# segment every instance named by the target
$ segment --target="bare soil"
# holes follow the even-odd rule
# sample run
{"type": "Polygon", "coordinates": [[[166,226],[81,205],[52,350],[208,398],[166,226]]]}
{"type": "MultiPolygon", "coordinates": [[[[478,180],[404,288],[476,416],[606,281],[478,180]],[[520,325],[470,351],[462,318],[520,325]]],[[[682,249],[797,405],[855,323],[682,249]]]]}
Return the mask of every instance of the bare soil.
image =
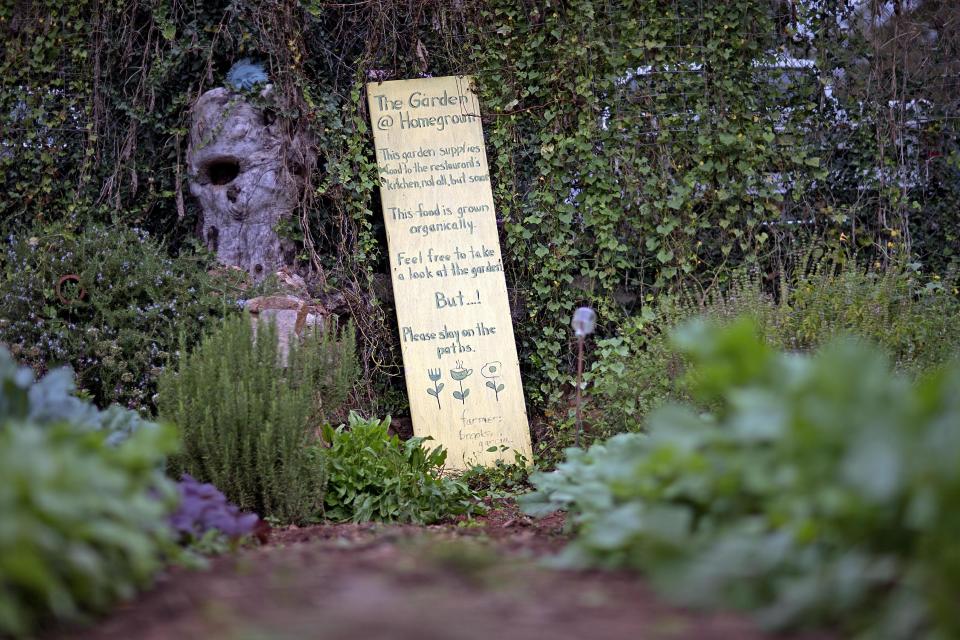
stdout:
{"type": "Polygon", "coordinates": [[[272,530],[266,544],[212,560],[208,570],[173,569],[161,577],[155,587],[88,630],[63,629],[49,638],[114,639],[338,639],[342,638],[442,640],[611,639],[770,639],[747,618],[736,614],[686,611],[663,602],[634,574],[550,569],[541,561],[559,550],[566,539],[562,513],[535,521],[519,513],[511,501],[500,501],[483,517],[427,527],[337,524],[272,530]]]}

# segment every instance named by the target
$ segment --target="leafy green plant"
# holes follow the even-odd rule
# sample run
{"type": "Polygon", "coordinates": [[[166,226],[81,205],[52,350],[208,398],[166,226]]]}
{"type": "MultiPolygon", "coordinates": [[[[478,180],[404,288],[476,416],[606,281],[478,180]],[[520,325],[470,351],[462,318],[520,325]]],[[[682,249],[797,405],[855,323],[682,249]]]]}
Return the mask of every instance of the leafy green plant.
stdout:
{"type": "Polygon", "coordinates": [[[302,522],[317,513],[323,504],[324,472],[321,459],[311,455],[309,448],[321,415],[336,410],[353,384],[356,371],[352,327],[340,332],[333,328],[308,332],[303,340],[292,339],[286,365],[281,362],[275,325],[259,322],[255,337],[251,319],[245,315],[226,319],[220,328],[203,339],[198,347],[184,358],[177,370],[167,370],[160,379],[159,415],[177,424],[182,430],[183,451],[170,462],[175,474],[187,473],[203,482],[211,482],[240,508],[287,522],[302,522]]]}
{"type": "Polygon", "coordinates": [[[76,372],[78,385],[102,406],[114,402],[144,412],[152,410],[158,374],[167,363],[176,360],[178,339],[191,346],[200,336],[205,326],[232,306],[224,289],[218,289],[205,270],[206,259],[185,254],[171,259],[147,233],[127,228],[90,225],[79,231],[65,224],[18,234],[4,250],[0,288],[0,338],[20,360],[40,372],[68,363],[76,372]]]}
{"type": "Polygon", "coordinates": [[[644,417],[669,400],[691,400],[685,380],[686,357],[672,348],[669,339],[670,332],[696,316],[727,323],[745,314],[753,318],[762,339],[772,347],[790,351],[811,351],[841,334],[853,334],[880,346],[893,360],[898,369],[917,374],[960,353],[960,301],[954,292],[953,278],[923,277],[915,265],[895,266],[885,269],[868,268],[840,255],[817,259],[809,256],[776,282],[777,296],[770,294],[759,279],[742,273],[734,277],[730,287],[698,297],[689,293],[663,298],[658,305],[645,308],[643,313],[622,323],[620,335],[599,340],[591,356],[592,366],[586,377],[588,384],[587,420],[592,439],[602,439],[616,433],[641,429],[644,417]]]}
{"type": "Polygon", "coordinates": [[[403,442],[398,436],[389,434],[390,419],[365,419],[352,412],[347,423],[336,428],[326,425],[323,430],[324,439],[330,446],[325,452],[329,473],[329,482],[325,502],[325,516],[333,520],[360,522],[366,521],[401,522],[428,524],[453,515],[475,512],[478,508],[472,493],[463,481],[442,475],[447,452],[441,447],[424,448],[425,438],[415,437],[403,442]]]}
{"type": "Polygon", "coordinates": [[[864,344],[840,338],[813,355],[779,353],[757,337],[755,324],[742,320],[721,330],[698,322],[675,334],[678,346],[692,362],[691,388],[696,400],[714,409],[708,415],[689,407],[669,406],[656,411],[647,422],[648,434],[620,434],[585,451],[573,449],[555,472],[533,477],[537,492],[521,498],[527,513],[539,514],[559,508],[569,509],[577,536],[566,552],[566,561],[646,570],[663,590],[691,604],[734,605],[757,610],[763,622],[775,626],[841,626],[845,631],[897,638],[947,638],[960,631],[955,599],[960,585],[960,566],[954,542],[960,534],[960,469],[960,363],[929,372],[915,380],[893,371],[882,354],[864,344]]]}
{"type": "Polygon", "coordinates": [[[121,443],[142,427],[155,428],[155,424],[144,419],[134,411],[113,404],[104,410],[100,410],[87,400],[78,398],[73,372],[67,367],[51,370],[39,380],[33,381],[33,370],[19,367],[5,349],[0,348],[0,379],[4,380],[4,394],[0,395],[0,414],[38,425],[45,425],[69,422],[75,430],[104,432],[108,444],[115,445],[121,443]]]}
{"type": "Polygon", "coordinates": [[[0,349],[0,513],[0,635],[26,635],[53,618],[76,621],[106,610],[118,600],[131,598],[177,551],[167,518],[177,498],[172,484],[163,474],[164,458],[177,448],[175,429],[141,421],[134,413],[114,407],[110,412],[99,412],[84,401],[69,396],[72,385],[68,371],[52,372],[34,384],[31,370],[16,367],[5,350],[0,349]],[[137,424],[135,429],[110,430],[121,412],[133,415],[126,425],[137,424]],[[110,444],[110,435],[118,433],[125,436],[110,444]]]}
{"type": "MultiPolygon", "coordinates": [[[[518,451],[514,451],[514,460],[510,462],[498,458],[492,466],[474,465],[462,473],[459,479],[479,496],[499,498],[514,496],[530,489],[529,478],[534,468],[530,461],[518,451]]],[[[509,448],[503,445],[499,447],[490,447],[488,452],[506,452],[509,448]]]]}
{"type": "Polygon", "coordinates": [[[599,339],[590,357],[591,365],[584,377],[587,386],[586,415],[588,441],[600,440],[623,431],[634,431],[640,428],[644,416],[671,398],[683,398],[682,372],[686,369],[684,360],[669,347],[664,333],[692,314],[691,306],[680,303],[674,298],[664,298],[656,308],[649,307],[641,314],[623,323],[620,335],[599,339]]]}

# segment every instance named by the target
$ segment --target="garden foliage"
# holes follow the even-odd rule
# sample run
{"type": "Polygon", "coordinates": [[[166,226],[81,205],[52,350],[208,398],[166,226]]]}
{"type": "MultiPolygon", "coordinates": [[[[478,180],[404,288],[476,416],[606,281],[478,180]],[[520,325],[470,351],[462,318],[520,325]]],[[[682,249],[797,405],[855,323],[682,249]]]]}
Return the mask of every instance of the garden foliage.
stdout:
{"type": "Polygon", "coordinates": [[[474,512],[477,508],[472,493],[462,481],[442,475],[447,452],[439,446],[432,449],[425,447],[425,438],[416,437],[403,441],[388,432],[390,420],[365,419],[351,412],[348,424],[335,428],[324,426],[323,435],[330,448],[324,451],[329,472],[329,481],[325,504],[325,516],[333,520],[358,522],[375,521],[429,524],[449,516],[474,512]]]}
{"type": "MultiPolygon", "coordinates": [[[[518,451],[514,451],[514,460],[510,462],[504,459],[498,459],[491,465],[475,464],[461,474],[460,479],[468,488],[479,496],[494,498],[508,498],[530,490],[529,479],[530,475],[536,468],[527,458],[518,451]]],[[[509,448],[502,444],[499,449],[495,447],[488,448],[488,452],[495,452],[506,453],[509,448]]]]}
{"type": "Polygon", "coordinates": [[[91,614],[100,613],[119,600],[131,598],[177,552],[167,518],[176,498],[172,484],[163,475],[164,458],[177,447],[174,429],[142,421],[135,413],[115,407],[103,413],[71,395],[73,381],[66,370],[53,371],[35,383],[30,369],[18,368],[5,350],[0,350],[0,571],[0,635],[25,635],[54,619],[81,621],[91,614]],[[111,445],[110,434],[120,435],[111,445]]]}
{"type": "Polygon", "coordinates": [[[79,230],[66,224],[24,231],[4,247],[0,285],[0,338],[20,360],[40,372],[66,363],[74,368],[79,386],[102,406],[115,402],[141,411],[151,411],[159,372],[169,362],[176,360],[178,340],[191,345],[199,338],[205,326],[233,306],[223,290],[218,290],[206,270],[206,258],[186,254],[170,259],[163,248],[145,232],[128,228],[91,225],[79,230]]]}
{"type": "Polygon", "coordinates": [[[670,346],[669,333],[693,317],[704,317],[724,323],[746,314],[755,320],[761,339],[774,348],[795,352],[810,352],[841,334],[853,334],[880,347],[891,359],[898,370],[917,375],[960,354],[960,300],[955,293],[956,279],[923,276],[915,264],[880,269],[859,265],[855,260],[838,256],[814,259],[808,255],[790,272],[777,280],[777,296],[770,294],[759,278],[740,273],[726,291],[713,291],[699,298],[687,291],[662,300],[623,324],[620,336],[599,339],[590,358],[586,410],[592,438],[604,438],[619,432],[640,430],[645,415],[668,400],[690,400],[685,383],[686,358],[670,346]]]}
{"type": "Polygon", "coordinates": [[[677,333],[677,343],[694,364],[690,387],[695,399],[714,410],[707,415],[681,405],[662,408],[649,417],[647,434],[620,434],[587,450],[568,449],[568,459],[554,471],[533,477],[537,491],[522,500],[527,513],[540,514],[559,508],[568,510],[576,536],[564,555],[569,562],[647,570],[659,587],[690,604],[739,606],[757,610],[762,620],[773,626],[825,626],[890,638],[954,638],[960,629],[955,597],[960,589],[960,558],[955,550],[960,531],[960,365],[955,363],[913,379],[892,371],[888,361],[875,349],[849,339],[837,339],[813,355],[778,353],[756,337],[754,324],[744,320],[720,330],[698,322],[677,333]]]}
{"type": "Polygon", "coordinates": [[[383,222],[376,203],[377,171],[363,89],[366,81],[469,73],[477,80],[500,231],[528,397],[537,409],[549,407],[569,390],[573,358],[566,325],[571,310],[586,303],[598,310],[601,335],[612,336],[662,295],[686,286],[702,291],[727,284],[732,266],[773,274],[800,238],[852,246],[884,265],[917,256],[932,273],[944,273],[960,248],[960,154],[957,142],[958,106],[952,84],[959,37],[956,2],[907,3],[894,15],[883,15],[887,2],[833,2],[654,0],[540,2],[416,0],[406,3],[265,2],[214,0],[171,8],[151,0],[7,2],[0,3],[0,71],[5,79],[0,94],[0,231],[43,239],[43,228],[61,220],[80,226],[96,221],[143,228],[178,245],[195,230],[199,208],[189,196],[184,156],[192,100],[225,80],[230,67],[245,57],[262,61],[275,93],[269,106],[286,140],[305,133],[317,140],[318,158],[297,212],[280,231],[294,241],[322,285],[344,292],[361,328],[368,396],[401,409],[399,348],[388,297],[374,286],[376,275],[389,272],[383,222]]]}
{"type": "Polygon", "coordinates": [[[160,379],[159,415],[181,427],[183,451],[170,461],[174,474],[188,473],[202,482],[210,482],[242,509],[285,522],[302,522],[322,510],[325,475],[322,464],[308,449],[323,416],[336,410],[354,384],[357,368],[352,327],[309,331],[302,340],[292,339],[286,365],[280,359],[276,327],[271,323],[258,323],[255,340],[251,319],[245,315],[228,318],[181,361],[179,368],[166,370],[160,379]]]}

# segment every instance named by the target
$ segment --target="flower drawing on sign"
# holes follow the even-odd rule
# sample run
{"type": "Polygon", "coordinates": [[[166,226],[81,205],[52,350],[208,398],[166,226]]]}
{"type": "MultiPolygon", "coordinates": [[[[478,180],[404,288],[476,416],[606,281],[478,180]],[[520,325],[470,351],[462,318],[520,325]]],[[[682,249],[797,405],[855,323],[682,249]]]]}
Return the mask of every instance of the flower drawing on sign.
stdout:
{"type": "Polygon", "coordinates": [[[499,394],[504,388],[504,384],[498,382],[501,377],[501,371],[502,367],[500,361],[493,361],[485,364],[481,369],[481,375],[487,379],[486,386],[494,391],[496,400],[499,401],[499,394]]]}
{"type": "Polygon", "coordinates": [[[427,388],[426,392],[430,395],[435,397],[437,401],[438,411],[441,407],[439,396],[440,393],[444,387],[444,383],[439,382],[442,376],[442,371],[438,368],[436,369],[428,369],[427,372],[429,378],[434,384],[434,388],[427,388]]]}
{"type": "Polygon", "coordinates": [[[465,400],[469,393],[469,388],[465,389],[463,387],[463,381],[472,374],[473,370],[464,368],[461,360],[456,362],[457,365],[455,369],[450,370],[451,377],[460,383],[460,391],[454,391],[452,396],[456,399],[461,400],[461,403],[465,404],[465,400]]]}

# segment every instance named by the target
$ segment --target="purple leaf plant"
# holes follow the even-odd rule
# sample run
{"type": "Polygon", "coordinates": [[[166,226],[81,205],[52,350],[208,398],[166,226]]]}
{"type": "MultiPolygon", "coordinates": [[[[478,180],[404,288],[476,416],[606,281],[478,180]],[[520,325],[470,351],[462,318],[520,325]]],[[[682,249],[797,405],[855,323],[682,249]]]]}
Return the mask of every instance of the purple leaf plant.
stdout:
{"type": "Polygon", "coordinates": [[[188,474],[183,474],[178,485],[181,500],[177,510],[171,517],[171,525],[180,536],[185,538],[200,539],[210,530],[216,530],[233,540],[253,533],[259,521],[257,514],[241,512],[237,506],[229,503],[224,495],[212,484],[199,482],[188,474]]]}

